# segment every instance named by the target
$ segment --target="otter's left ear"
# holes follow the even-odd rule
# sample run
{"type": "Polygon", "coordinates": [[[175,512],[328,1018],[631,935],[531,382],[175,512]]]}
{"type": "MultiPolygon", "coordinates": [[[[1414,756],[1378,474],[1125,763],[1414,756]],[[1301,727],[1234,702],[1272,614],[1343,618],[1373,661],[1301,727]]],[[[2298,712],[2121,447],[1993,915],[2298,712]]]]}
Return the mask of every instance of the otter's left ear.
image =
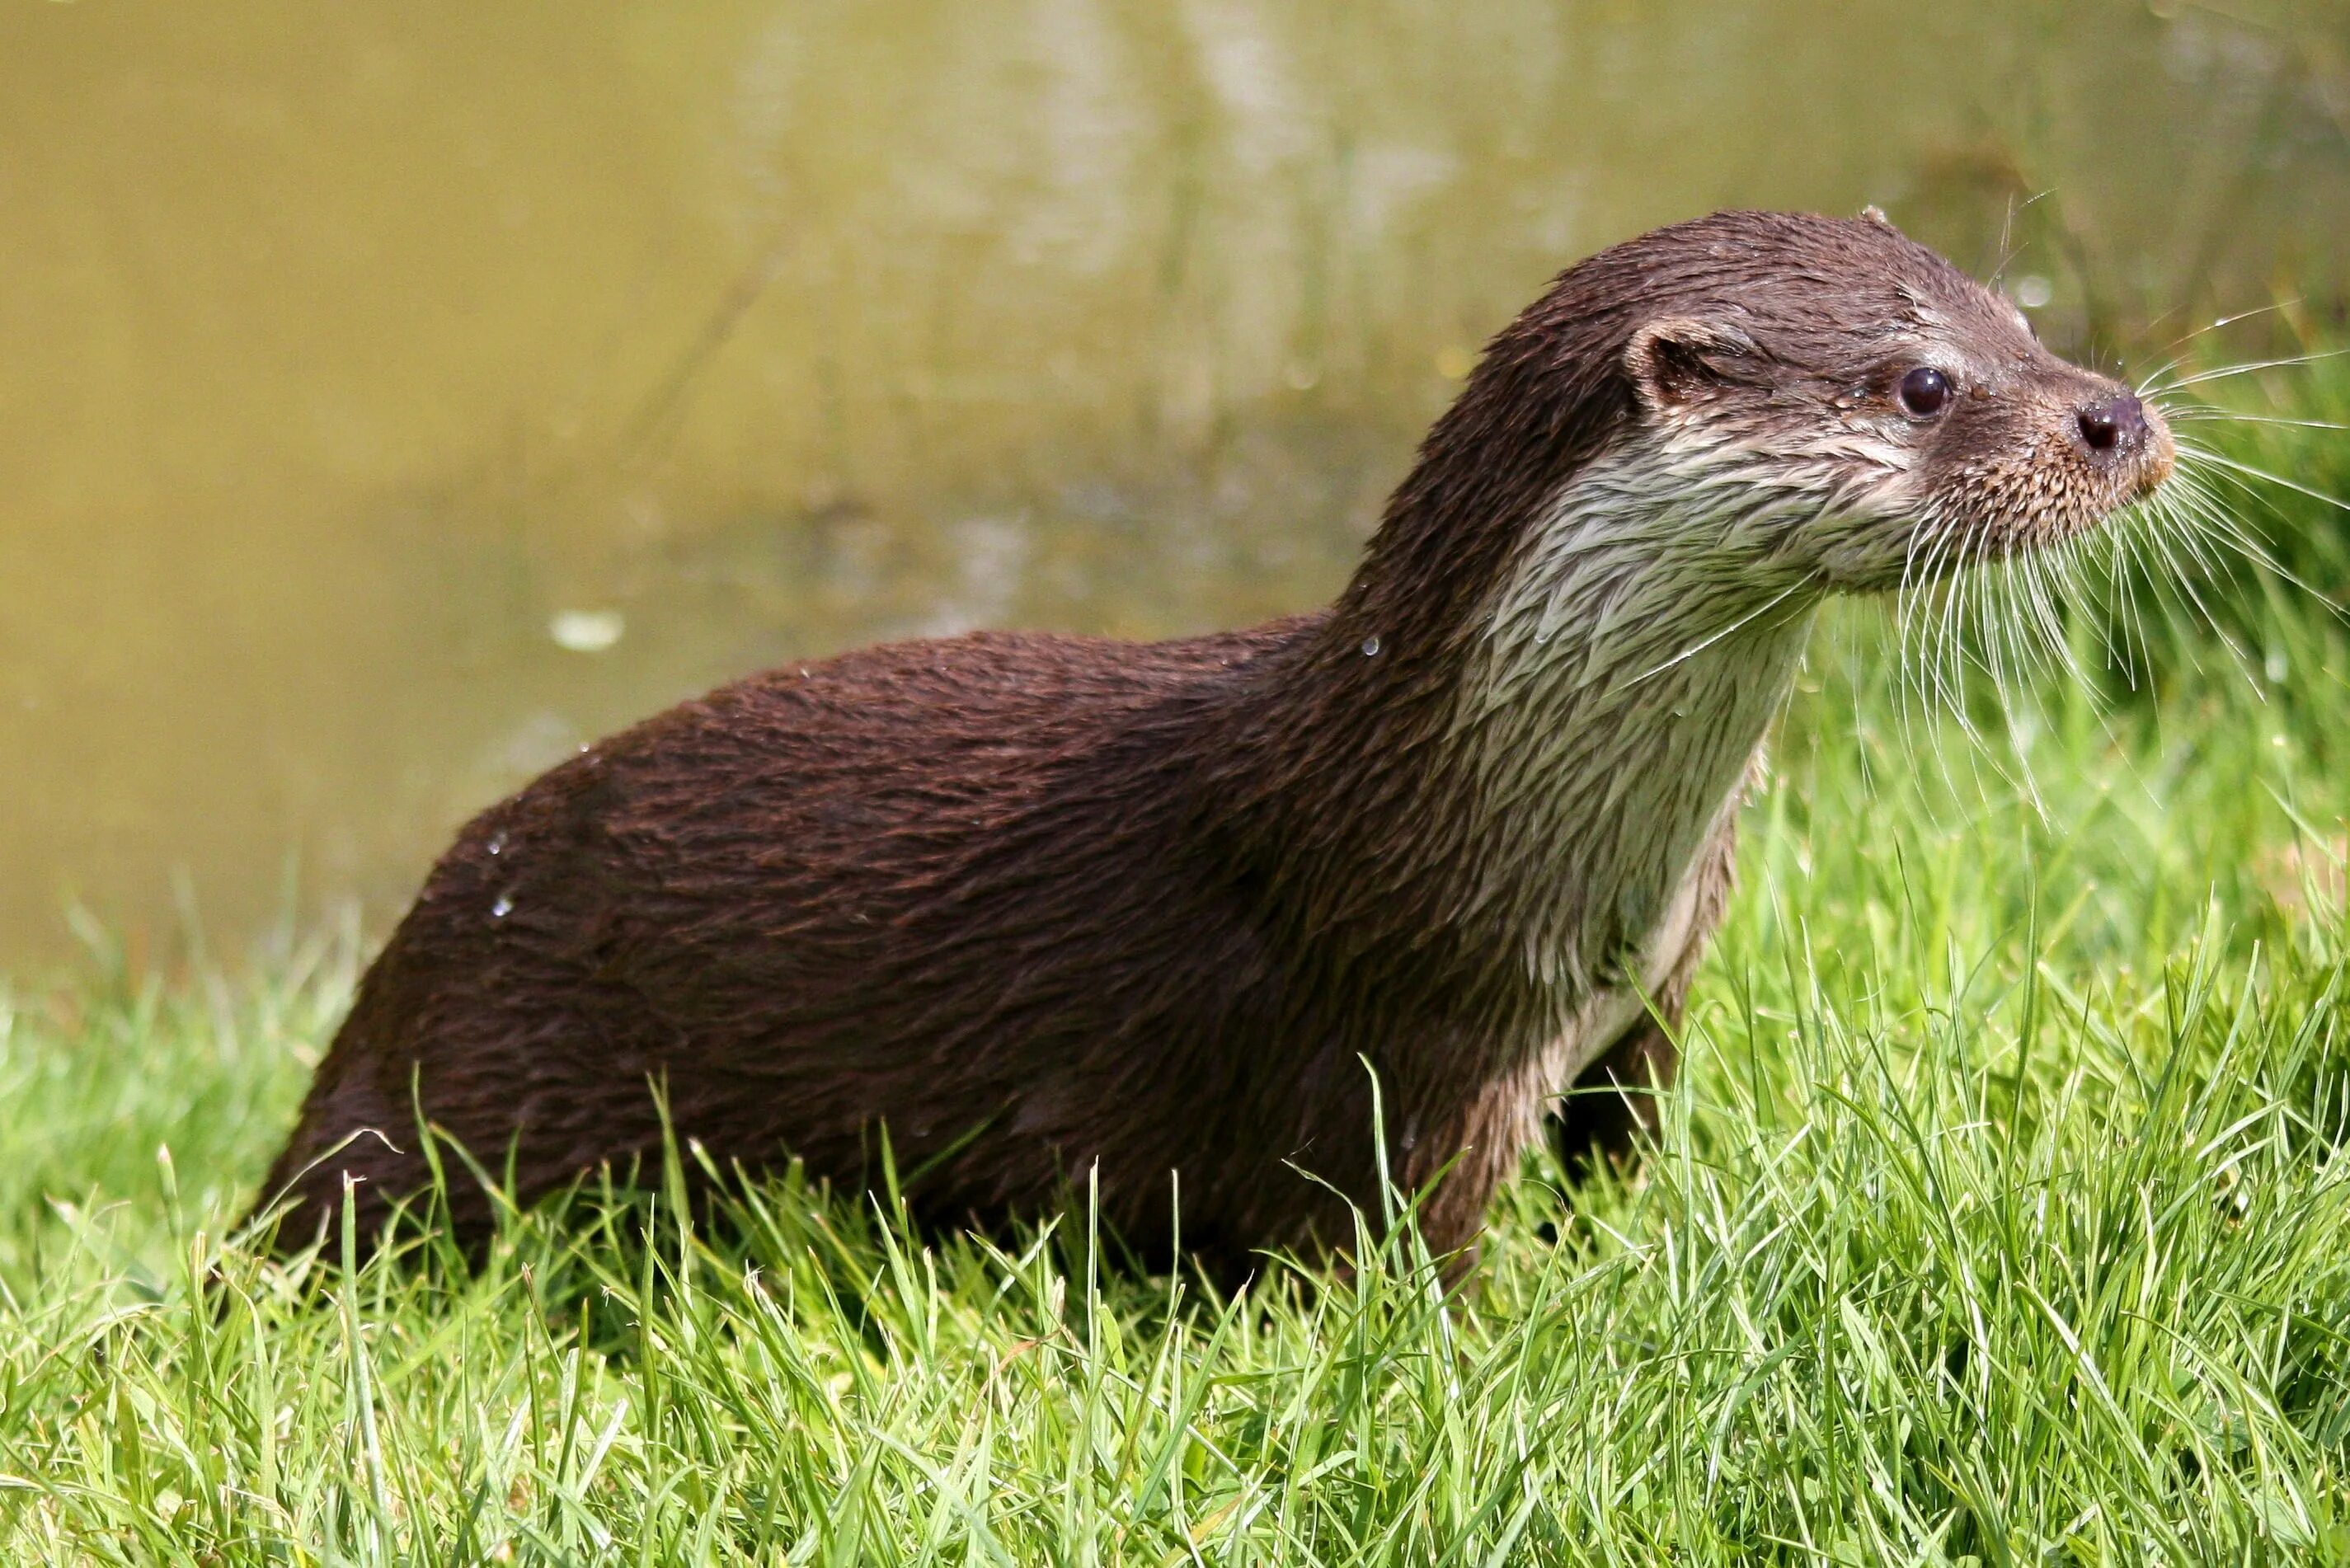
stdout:
{"type": "Polygon", "coordinates": [[[1665,413],[1686,408],[1724,384],[1738,379],[1740,364],[1758,353],[1754,342],[1736,327],[1693,317],[1664,317],[1643,324],[1634,333],[1625,352],[1626,369],[1641,401],[1651,412],[1665,413]]]}

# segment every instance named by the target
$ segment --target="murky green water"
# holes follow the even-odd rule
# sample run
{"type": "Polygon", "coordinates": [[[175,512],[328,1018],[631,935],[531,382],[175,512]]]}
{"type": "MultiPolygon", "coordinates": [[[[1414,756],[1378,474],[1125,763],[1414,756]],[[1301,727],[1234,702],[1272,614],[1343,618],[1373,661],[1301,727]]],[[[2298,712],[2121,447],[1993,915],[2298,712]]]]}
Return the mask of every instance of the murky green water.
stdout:
{"type": "Polygon", "coordinates": [[[1630,232],[1719,205],[1884,206],[1918,234],[2038,299],[2051,335],[2119,348],[2282,291],[2338,310],[2350,221],[2350,6],[2310,4],[2247,16],[2199,6],[1423,3],[1407,0],[711,0],[693,5],[9,4],[0,7],[0,971],[59,952],[68,896],[154,942],[171,938],[181,877],[217,936],[252,930],[279,911],[298,867],[297,913],[352,893],[393,909],[455,821],[592,734],[737,671],[867,639],[990,622],[1150,635],[1266,616],[1326,596],[1473,346],[1567,260],[1630,232]]]}

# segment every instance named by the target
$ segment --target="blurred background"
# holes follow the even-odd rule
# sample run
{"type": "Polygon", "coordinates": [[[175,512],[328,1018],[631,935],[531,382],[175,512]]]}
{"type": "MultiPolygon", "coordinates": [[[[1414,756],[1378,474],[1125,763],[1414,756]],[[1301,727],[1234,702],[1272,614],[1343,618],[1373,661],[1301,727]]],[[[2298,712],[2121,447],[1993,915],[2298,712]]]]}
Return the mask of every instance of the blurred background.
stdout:
{"type": "Polygon", "coordinates": [[[2350,5],[1702,3],[1666,0],[716,0],[672,8],[416,0],[396,6],[85,1],[0,8],[0,973],[57,962],[77,906],[159,960],[187,940],[189,910],[224,944],[359,899],[380,926],[461,819],[596,734],[739,672],[868,640],[993,624],[1154,637],[1266,617],[1332,594],[1418,438],[1491,332],[1568,261],[1644,228],[1731,203],[1852,212],[1867,202],[2014,296],[2065,350],[2141,375],[2219,314],[2280,306],[2232,331],[2234,350],[2342,321],[2350,215],[2350,5]]]}

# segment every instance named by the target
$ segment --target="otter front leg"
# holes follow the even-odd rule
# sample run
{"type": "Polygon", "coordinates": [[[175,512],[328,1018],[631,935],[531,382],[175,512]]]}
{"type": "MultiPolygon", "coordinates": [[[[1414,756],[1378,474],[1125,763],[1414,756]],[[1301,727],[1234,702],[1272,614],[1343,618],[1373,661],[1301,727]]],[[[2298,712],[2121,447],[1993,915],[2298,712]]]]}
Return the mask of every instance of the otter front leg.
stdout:
{"type": "Polygon", "coordinates": [[[1669,920],[1664,973],[1639,1015],[1581,1073],[1553,1108],[1547,1127],[1553,1148],[1569,1175],[1586,1176],[1603,1159],[1620,1165],[1628,1161],[1658,1127],[1661,1096],[1673,1084],[1679,1056],[1677,1042],[1693,975],[1726,908],[1735,874],[1737,808],[1763,775],[1763,752],[1759,746],[1748,766],[1746,781],[1726,804],[1682,890],[1688,922],[1675,930],[1669,920]]]}
{"type": "MultiPolygon", "coordinates": [[[[1581,1178],[1594,1171],[1603,1159],[1617,1166],[1627,1163],[1658,1126],[1659,1098],[1674,1081],[1679,1054],[1671,1032],[1647,1012],[1575,1080],[1553,1110],[1546,1127],[1553,1149],[1570,1176],[1581,1178]]],[[[1675,993],[1664,1012],[1673,1032],[1679,1029],[1682,998],[1675,993]]]]}

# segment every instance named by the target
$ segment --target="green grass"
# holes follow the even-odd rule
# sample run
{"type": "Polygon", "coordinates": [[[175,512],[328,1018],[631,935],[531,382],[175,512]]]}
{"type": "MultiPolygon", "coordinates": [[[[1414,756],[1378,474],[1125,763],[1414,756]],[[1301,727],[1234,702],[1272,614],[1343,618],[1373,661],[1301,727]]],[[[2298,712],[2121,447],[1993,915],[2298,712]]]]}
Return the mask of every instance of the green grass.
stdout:
{"type": "MultiPolygon", "coordinates": [[[[2342,821],[2350,815],[2350,643],[2304,600],[2239,596],[2249,668],[2217,648],[2165,663],[2154,691],[2099,697],[2052,677],[1979,742],[1899,703],[1881,621],[1857,610],[1828,628],[1780,742],[1781,779],[1752,815],[1739,903],[1699,990],[1662,1149],[1638,1176],[1572,1192],[1539,1167],[1501,1202],[1476,1287],[1448,1302],[1406,1228],[1367,1220],[1375,1262],[1349,1280],[1268,1279],[1240,1301],[1093,1268],[1081,1215],[1019,1253],[905,1234],[870,1205],[775,1182],[697,1234],[658,1199],[596,1193],[510,1226],[478,1272],[430,1254],[359,1272],[268,1266],[222,1242],[348,991],[356,944],[325,939],[244,980],[158,982],[97,961],[84,983],[0,1010],[0,1561],[238,1563],[2168,1563],[2350,1561],[2350,952],[2341,929],[2342,821]]],[[[2297,499],[2273,522],[2303,575],[2350,582],[2334,514],[2297,499]]],[[[2262,462],[2341,473],[2339,436],[2262,426],[2262,462]]]]}

